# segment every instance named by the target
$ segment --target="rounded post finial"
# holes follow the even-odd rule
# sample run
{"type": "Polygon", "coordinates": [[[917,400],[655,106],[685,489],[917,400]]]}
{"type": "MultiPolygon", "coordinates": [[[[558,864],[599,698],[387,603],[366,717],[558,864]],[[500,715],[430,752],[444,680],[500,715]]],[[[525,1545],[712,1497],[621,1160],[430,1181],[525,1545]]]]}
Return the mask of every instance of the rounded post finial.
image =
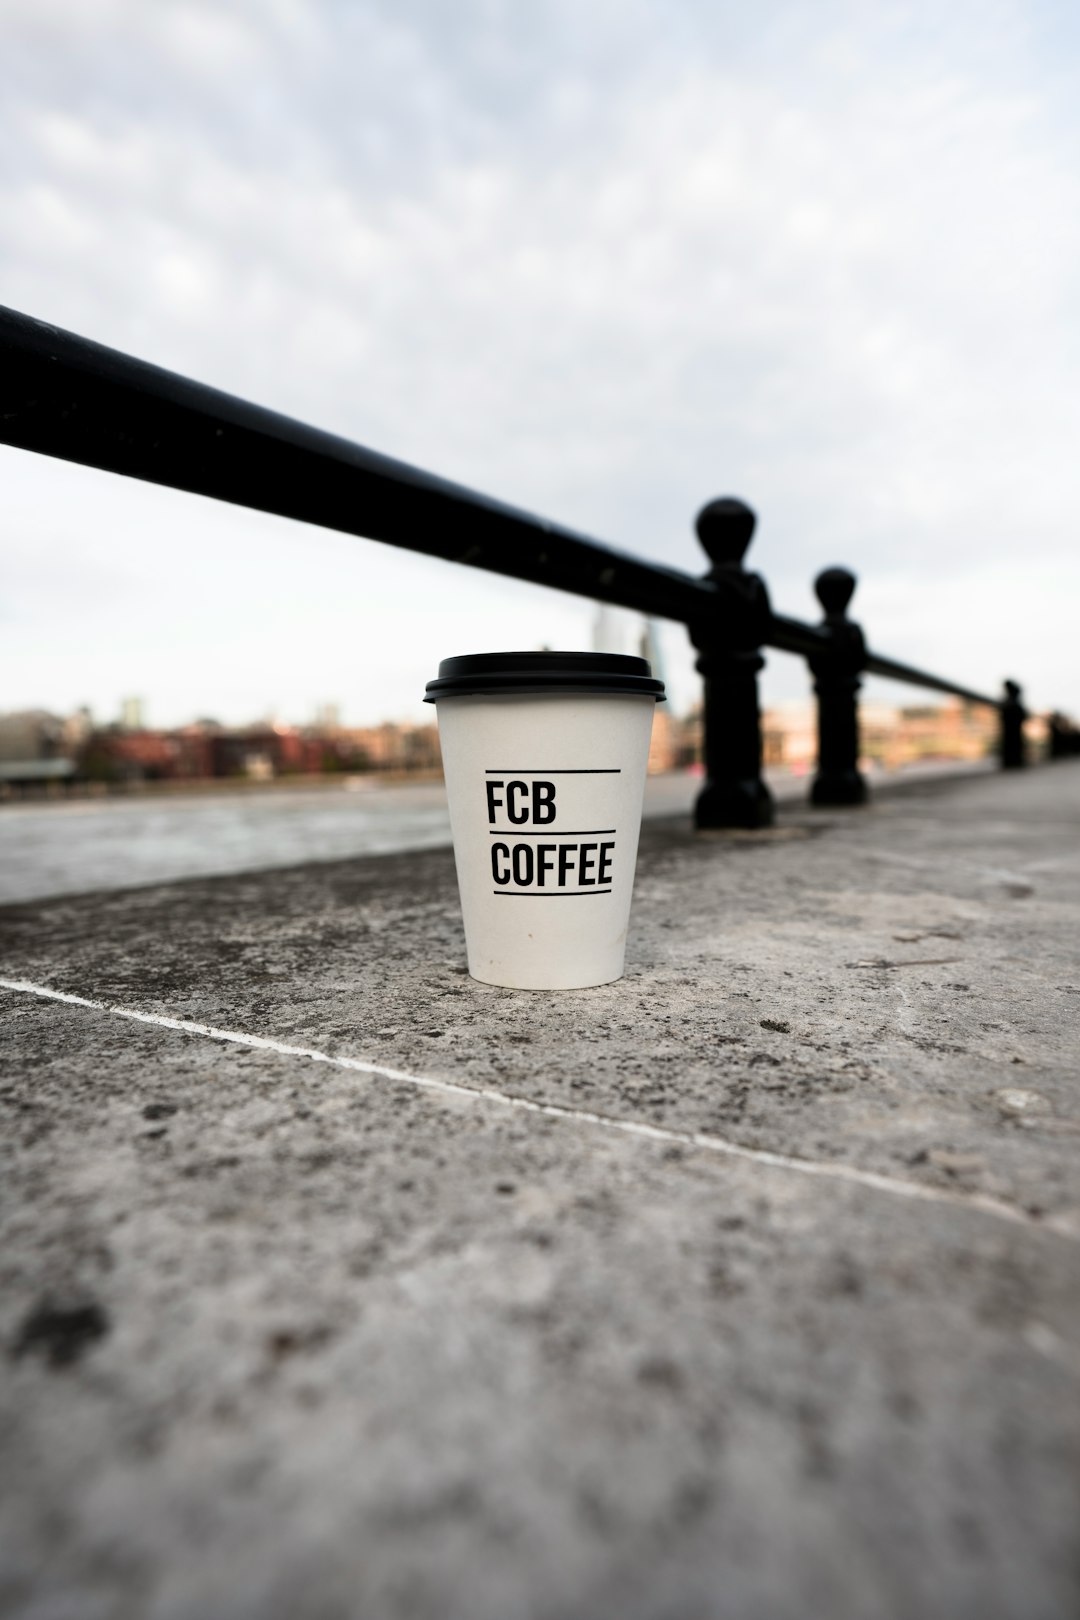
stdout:
{"type": "Polygon", "coordinates": [[[756,516],[751,508],[737,498],[726,497],[713,500],[700,510],[695,523],[697,535],[714,566],[738,567],[749,546],[756,524],[756,516]]]}
{"type": "Polygon", "coordinates": [[[851,571],[841,567],[831,567],[822,571],[814,581],[814,590],[828,618],[843,618],[853,595],[857,582],[856,577],[851,571]]]}
{"type": "Polygon", "coordinates": [[[1010,679],[1004,680],[1004,690],[1006,699],[1011,702],[1015,702],[1019,701],[1021,693],[1021,688],[1018,683],[1010,679]]]}

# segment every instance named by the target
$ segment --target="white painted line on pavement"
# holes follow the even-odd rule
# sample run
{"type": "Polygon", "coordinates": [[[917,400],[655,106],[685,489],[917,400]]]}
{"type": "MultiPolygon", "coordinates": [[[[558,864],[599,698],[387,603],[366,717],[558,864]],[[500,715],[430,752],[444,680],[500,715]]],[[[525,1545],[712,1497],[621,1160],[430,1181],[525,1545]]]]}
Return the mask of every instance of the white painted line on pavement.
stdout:
{"type": "Polygon", "coordinates": [[[413,1074],[367,1060],[334,1055],[249,1033],[224,1030],[203,1023],[143,1012],[24,981],[0,978],[0,988],[83,1008],[156,1027],[205,1037],[216,1041],[303,1059],[441,1094],[483,1100],[562,1121],[610,1130],[621,1134],[737,1158],[772,1168],[838,1181],[913,1200],[964,1209],[1080,1241],[1080,1229],[1068,1218],[1037,1216],[988,1195],[950,1191],[832,1161],[814,1161],[745,1146],[710,1133],[681,1130],[545,1102],[492,1088],[413,1074]]]}

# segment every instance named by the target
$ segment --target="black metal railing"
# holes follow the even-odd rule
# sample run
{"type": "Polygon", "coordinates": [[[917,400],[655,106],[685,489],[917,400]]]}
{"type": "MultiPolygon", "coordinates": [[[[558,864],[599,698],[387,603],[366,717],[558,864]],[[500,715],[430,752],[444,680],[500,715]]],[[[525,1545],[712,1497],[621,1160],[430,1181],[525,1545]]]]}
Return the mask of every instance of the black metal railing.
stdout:
{"type": "MultiPolygon", "coordinates": [[[[697,532],[712,565],[703,579],[614,550],[580,534],[344,440],[9,310],[0,309],[0,442],[348,533],[686,624],[704,681],[705,783],[696,805],[696,822],[702,828],[766,826],[773,820],[772,799],[763,780],[757,678],[764,646],[806,657],[818,697],[819,757],[811,795],[817,805],[859,804],[867,797],[859,766],[857,691],[866,672],[957,696],[1000,712],[1000,763],[1011,770],[1027,762],[1020,687],[1006,681],[1003,697],[990,697],[872,652],[847,613],[856,577],[844,569],[827,568],[814,585],[825,614],[819,626],[806,624],[773,611],[763,579],[742,566],[756,522],[751,508],[732,498],[713,501],[697,517],[697,532]]],[[[1054,717],[1050,752],[1055,758],[1075,751],[1079,735],[1062,717],[1054,717]]]]}

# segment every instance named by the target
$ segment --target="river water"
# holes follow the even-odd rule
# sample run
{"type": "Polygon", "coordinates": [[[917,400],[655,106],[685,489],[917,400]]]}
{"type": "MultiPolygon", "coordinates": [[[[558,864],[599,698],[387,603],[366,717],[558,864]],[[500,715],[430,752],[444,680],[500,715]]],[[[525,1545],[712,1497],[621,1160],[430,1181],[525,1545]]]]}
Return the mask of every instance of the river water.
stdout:
{"type": "MultiPolygon", "coordinates": [[[[274,787],[202,793],[147,794],[125,798],[17,803],[0,806],[0,904],[76,893],[138,886],[190,877],[224,874],[449,844],[451,833],[443,785],[430,783],[383,786],[366,778],[326,787],[274,787]]],[[[700,782],[689,774],[650,779],[647,792],[647,814],[677,813],[689,807],[700,782]]]]}
{"type": "MultiPolygon", "coordinates": [[[[285,786],[190,793],[149,794],[123,798],[0,804],[0,904],[85,892],[140,886],[177,879],[233,873],[448,844],[451,834],[443,785],[425,782],[385,786],[370,778],[349,778],[326,786],[285,786]]],[[[649,778],[646,788],[646,817],[689,812],[702,779],[688,772],[649,778]]],[[[770,772],[770,786],[779,800],[803,797],[807,780],[770,772]]],[[[913,768],[904,775],[927,775],[964,768],[954,766],[913,768]]]]}

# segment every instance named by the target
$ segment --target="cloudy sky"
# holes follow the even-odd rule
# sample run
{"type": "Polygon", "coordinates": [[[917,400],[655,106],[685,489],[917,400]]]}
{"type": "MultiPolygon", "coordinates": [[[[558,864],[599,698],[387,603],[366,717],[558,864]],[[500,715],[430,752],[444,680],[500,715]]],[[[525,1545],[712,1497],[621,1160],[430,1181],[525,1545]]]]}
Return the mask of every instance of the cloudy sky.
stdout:
{"type": "MultiPolygon", "coordinates": [[[[1015,672],[1035,704],[1080,708],[1080,15],[1073,1],[941,0],[618,0],[0,0],[4,89],[0,102],[0,301],[677,566],[704,567],[691,527],[696,507],[718,493],[740,494],[760,512],[752,555],[781,610],[814,615],[809,580],[826,563],[846,562],[862,576],[856,606],[877,649],[989,690],[1015,672]]],[[[418,698],[440,655],[497,646],[589,645],[590,604],[296,524],[2,449],[5,536],[0,604],[0,707],[90,705],[104,719],[132,692],[163,725],[201,713],[307,719],[318,702],[337,700],[350,721],[426,716],[418,698]]],[[[695,691],[683,632],[664,630],[668,674],[680,705],[695,691]]],[[[804,668],[776,654],[766,674],[766,698],[793,699],[807,690],[804,668]]]]}

